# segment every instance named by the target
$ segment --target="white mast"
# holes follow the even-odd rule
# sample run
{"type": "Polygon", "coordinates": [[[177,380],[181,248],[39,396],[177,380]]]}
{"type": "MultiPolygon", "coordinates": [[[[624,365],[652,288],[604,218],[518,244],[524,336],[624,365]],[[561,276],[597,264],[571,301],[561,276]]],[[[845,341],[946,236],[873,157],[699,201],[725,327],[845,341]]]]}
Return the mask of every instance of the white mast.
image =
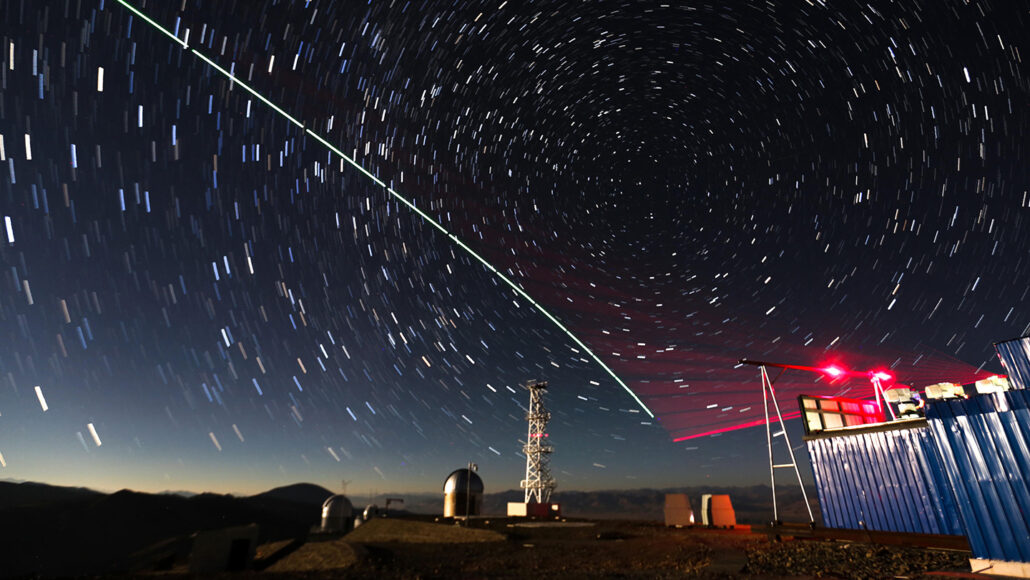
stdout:
{"type": "Polygon", "coordinates": [[[549,455],[553,452],[553,448],[549,443],[546,428],[550,415],[543,404],[543,395],[547,387],[547,382],[531,381],[525,386],[530,393],[530,401],[526,417],[528,424],[527,439],[524,443],[523,451],[526,457],[526,477],[520,484],[525,490],[525,502],[549,503],[551,494],[556,486],[555,480],[551,477],[549,469],[549,455]]]}

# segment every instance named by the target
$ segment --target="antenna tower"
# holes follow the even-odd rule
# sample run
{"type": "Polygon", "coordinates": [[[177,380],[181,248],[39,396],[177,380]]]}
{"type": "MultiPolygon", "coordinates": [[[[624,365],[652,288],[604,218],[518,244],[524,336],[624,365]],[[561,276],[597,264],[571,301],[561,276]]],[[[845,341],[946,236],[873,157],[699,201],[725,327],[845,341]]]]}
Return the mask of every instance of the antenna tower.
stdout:
{"type": "Polygon", "coordinates": [[[525,502],[548,503],[556,484],[550,473],[549,466],[549,455],[553,452],[553,448],[549,443],[546,428],[551,415],[544,406],[543,395],[547,388],[547,382],[531,381],[525,385],[530,394],[530,401],[526,417],[528,424],[527,439],[524,443],[523,451],[526,457],[526,477],[519,485],[525,490],[525,502]]]}

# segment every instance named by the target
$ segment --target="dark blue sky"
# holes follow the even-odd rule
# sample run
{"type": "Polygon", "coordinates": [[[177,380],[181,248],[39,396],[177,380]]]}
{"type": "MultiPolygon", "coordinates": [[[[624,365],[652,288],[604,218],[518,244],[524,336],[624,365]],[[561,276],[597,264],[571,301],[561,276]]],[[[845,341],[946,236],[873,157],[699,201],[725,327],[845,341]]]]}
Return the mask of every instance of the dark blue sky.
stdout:
{"type": "MultiPolygon", "coordinates": [[[[762,414],[755,369],[733,367],[740,356],[813,364],[833,359],[861,371],[883,366],[915,386],[999,370],[990,342],[1028,333],[1027,77],[1021,58],[1027,11],[1009,3],[736,3],[692,6],[629,2],[444,3],[222,2],[149,3],[149,24],[117,1],[2,1],[0,253],[0,476],[108,488],[256,491],[297,480],[385,491],[434,490],[452,469],[476,460],[490,491],[518,487],[526,380],[548,379],[559,490],[762,482],[762,429],[673,441],[750,422],[762,414]],[[440,223],[550,312],[583,343],[577,343],[462,248],[319,140],[329,142],[440,223]],[[589,347],[658,417],[650,416],[583,347],[589,347]],[[204,60],[209,59],[282,109],[277,112],[204,60]]],[[[864,386],[787,376],[782,405],[793,410],[798,392],[864,394],[864,386]]]]}

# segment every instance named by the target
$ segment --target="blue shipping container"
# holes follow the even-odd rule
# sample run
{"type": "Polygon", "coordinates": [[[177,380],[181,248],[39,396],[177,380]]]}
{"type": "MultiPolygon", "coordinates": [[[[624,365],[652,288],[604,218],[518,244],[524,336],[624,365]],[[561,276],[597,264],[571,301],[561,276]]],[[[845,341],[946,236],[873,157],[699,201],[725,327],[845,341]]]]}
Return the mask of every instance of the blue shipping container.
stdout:
{"type": "MultiPolygon", "coordinates": [[[[967,399],[931,401],[927,408],[927,418],[933,441],[942,459],[942,466],[955,500],[961,523],[976,558],[1030,563],[1030,488],[1030,390],[1013,390],[1006,392],[980,395],[967,399]]],[[[1014,372],[1014,368],[1007,365],[1009,372],[1014,372]]]]}
{"type": "Polygon", "coordinates": [[[1000,359],[1008,374],[1009,381],[1014,389],[1027,389],[1030,384],[1030,336],[1011,340],[999,342],[994,345],[1000,359]]]}
{"type": "Polygon", "coordinates": [[[824,526],[831,528],[862,529],[881,531],[959,535],[963,534],[952,497],[948,492],[937,447],[932,441],[925,420],[915,419],[859,428],[821,432],[805,437],[815,476],[824,526]]]}

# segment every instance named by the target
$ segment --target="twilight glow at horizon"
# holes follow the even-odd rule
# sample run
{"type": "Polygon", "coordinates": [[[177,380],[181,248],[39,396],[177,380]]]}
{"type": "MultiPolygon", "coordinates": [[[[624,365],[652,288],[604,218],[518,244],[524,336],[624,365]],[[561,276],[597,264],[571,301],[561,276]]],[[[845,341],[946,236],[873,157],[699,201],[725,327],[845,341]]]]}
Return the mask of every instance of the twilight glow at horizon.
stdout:
{"type": "Polygon", "coordinates": [[[336,486],[341,479],[381,490],[434,490],[450,470],[475,460],[493,491],[518,486],[526,380],[548,380],[554,471],[562,489],[758,482],[763,433],[759,376],[740,357],[791,362],[776,386],[781,406],[794,418],[798,393],[871,398],[870,379],[919,386],[940,381],[967,382],[999,371],[991,342],[1026,334],[1030,203],[1025,169],[1028,83],[1020,55],[1026,11],[959,0],[926,11],[916,7],[775,3],[682,7],[632,3],[419,4],[355,6],[323,1],[149,4],[47,0],[6,7],[0,101],[0,273],[0,477],[108,488],[254,491],[297,480],[336,486]]]}

